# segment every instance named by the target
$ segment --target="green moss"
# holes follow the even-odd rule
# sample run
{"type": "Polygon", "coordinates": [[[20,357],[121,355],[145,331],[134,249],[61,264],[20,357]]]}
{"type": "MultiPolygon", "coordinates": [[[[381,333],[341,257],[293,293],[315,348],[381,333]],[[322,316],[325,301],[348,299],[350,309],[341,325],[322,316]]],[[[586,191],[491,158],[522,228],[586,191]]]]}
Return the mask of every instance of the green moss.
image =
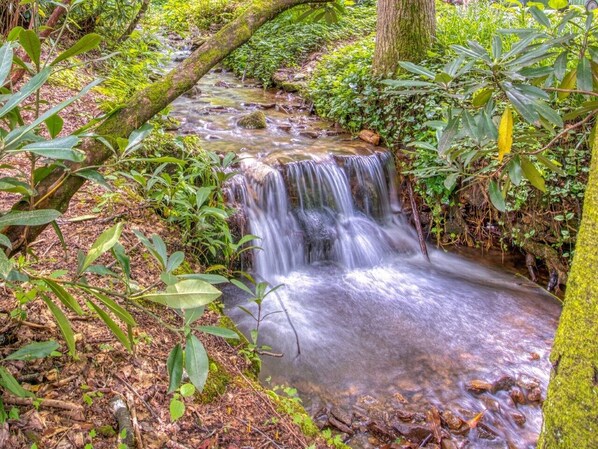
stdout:
{"type": "Polygon", "coordinates": [[[243,128],[248,129],[263,129],[267,127],[266,116],[262,111],[256,111],[241,117],[238,121],[237,125],[243,128]]]}
{"type": "Polygon", "coordinates": [[[598,266],[598,203],[598,133],[596,133],[589,179],[584,202],[583,216],[563,309],[551,357],[553,365],[547,398],[544,404],[544,428],[538,445],[539,449],[594,449],[598,447],[598,285],[596,270],[598,266]]]}
{"type": "Polygon", "coordinates": [[[210,362],[208,378],[203,391],[199,395],[199,400],[205,404],[210,403],[215,399],[223,394],[230,382],[230,376],[224,368],[217,362],[211,360],[210,362]]]}

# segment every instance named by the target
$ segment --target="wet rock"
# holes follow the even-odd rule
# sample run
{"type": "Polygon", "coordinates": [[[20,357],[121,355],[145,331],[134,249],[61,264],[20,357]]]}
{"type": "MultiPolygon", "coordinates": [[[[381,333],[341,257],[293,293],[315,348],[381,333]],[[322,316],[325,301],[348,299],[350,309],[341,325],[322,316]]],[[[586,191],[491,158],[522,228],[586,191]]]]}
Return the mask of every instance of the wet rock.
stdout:
{"type": "Polygon", "coordinates": [[[522,375],[517,378],[516,384],[520,387],[526,390],[530,390],[534,388],[536,388],[540,386],[540,381],[530,376],[524,375],[522,375]]]}
{"type": "Polygon", "coordinates": [[[371,421],[367,427],[368,431],[379,438],[394,440],[396,438],[396,434],[394,430],[390,428],[383,423],[378,421],[371,421]]]}
{"type": "Polygon", "coordinates": [[[527,400],[530,402],[541,402],[542,400],[542,393],[540,388],[539,387],[535,387],[530,390],[527,394],[527,400]]]}
{"type": "Polygon", "coordinates": [[[230,83],[225,82],[225,81],[220,80],[215,83],[216,88],[217,87],[230,88],[234,87],[234,85],[230,83]]]}
{"type": "Polygon", "coordinates": [[[446,410],[441,413],[442,419],[449,429],[454,430],[458,430],[462,427],[463,423],[464,423],[462,419],[457,416],[450,410],[446,410]]]}
{"type": "Polygon", "coordinates": [[[476,427],[477,433],[478,433],[478,437],[482,439],[493,440],[497,438],[497,433],[492,429],[488,426],[482,423],[478,423],[476,427]]]}
{"type": "Polygon", "coordinates": [[[522,405],[527,403],[526,399],[524,394],[521,389],[517,388],[513,388],[509,393],[511,398],[515,404],[519,404],[522,405]]]}
{"type": "Polygon", "coordinates": [[[280,88],[286,92],[291,93],[297,92],[301,90],[304,86],[304,84],[299,82],[295,82],[287,81],[286,82],[280,83],[280,88]]]}
{"type": "Polygon", "coordinates": [[[380,135],[373,131],[364,129],[359,133],[358,137],[362,140],[371,144],[376,145],[376,146],[380,144],[380,135]]]}
{"type": "Polygon", "coordinates": [[[511,389],[515,384],[515,379],[510,376],[506,375],[501,377],[493,383],[492,388],[492,392],[495,393],[502,390],[507,391],[511,389]]]}
{"type": "Polygon", "coordinates": [[[407,400],[401,393],[397,392],[393,394],[394,399],[395,399],[399,402],[403,404],[407,403],[408,402],[407,400]]]}
{"type": "Polygon", "coordinates": [[[265,114],[260,111],[256,111],[242,117],[237,121],[237,125],[243,128],[248,129],[263,129],[267,127],[266,118],[265,114]]]}
{"type": "Polygon", "coordinates": [[[499,401],[497,401],[494,397],[486,396],[482,396],[481,400],[487,410],[498,412],[501,410],[501,406],[499,401]]]}
{"type": "Polygon", "coordinates": [[[526,418],[525,415],[519,412],[511,412],[510,415],[511,419],[518,425],[520,426],[524,426],[526,422],[526,418]]]}
{"type": "Polygon", "coordinates": [[[491,383],[480,380],[473,380],[469,382],[467,386],[467,390],[478,394],[486,392],[492,390],[493,386],[491,383]]]}
{"type": "Polygon", "coordinates": [[[392,424],[393,429],[397,431],[401,435],[410,440],[414,442],[420,442],[422,441],[432,434],[432,431],[426,426],[418,424],[413,424],[398,422],[392,424]]]}
{"type": "Polygon", "coordinates": [[[280,125],[276,126],[279,127],[277,128],[285,132],[291,132],[292,130],[292,126],[290,125],[282,124],[284,125],[280,125]]]}
{"type": "Polygon", "coordinates": [[[443,439],[441,442],[441,449],[458,449],[458,447],[456,443],[449,439],[443,439]]]}
{"type": "Polygon", "coordinates": [[[407,422],[410,421],[414,418],[415,413],[404,410],[396,410],[395,414],[399,420],[407,422]]]}
{"type": "Polygon", "coordinates": [[[333,416],[329,416],[328,423],[332,426],[340,431],[349,435],[353,435],[353,430],[348,426],[337,419],[333,416]]]}
{"type": "Polygon", "coordinates": [[[351,413],[345,411],[335,407],[330,411],[331,415],[339,421],[348,426],[351,426],[353,419],[353,417],[351,413]]]}
{"type": "Polygon", "coordinates": [[[300,133],[300,136],[307,137],[312,139],[316,139],[321,136],[320,135],[318,132],[314,131],[304,131],[300,133]]]}

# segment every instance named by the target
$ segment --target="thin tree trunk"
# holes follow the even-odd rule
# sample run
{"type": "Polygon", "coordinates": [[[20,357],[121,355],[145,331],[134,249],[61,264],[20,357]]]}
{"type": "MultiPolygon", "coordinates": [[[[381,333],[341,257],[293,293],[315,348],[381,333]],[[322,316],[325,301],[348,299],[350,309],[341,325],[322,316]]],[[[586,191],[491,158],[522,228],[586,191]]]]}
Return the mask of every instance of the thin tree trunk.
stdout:
{"type": "Polygon", "coordinates": [[[129,25],[127,29],[119,38],[117,42],[120,43],[126,41],[133,32],[139,23],[145,15],[150,5],[150,0],[144,0],[136,16],[129,25]]]}
{"type": "Polygon", "coordinates": [[[375,75],[386,76],[394,74],[397,70],[399,61],[405,61],[418,62],[425,57],[435,34],[436,21],[434,0],[378,0],[377,7],[377,13],[378,19],[376,37],[376,45],[373,64],[373,71],[375,75]]]}
{"type": "MultiPolygon", "coordinates": [[[[285,10],[298,5],[310,3],[326,3],[332,0],[253,0],[242,14],[209,39],[186,59],[165,76],[133,96],[125,106],[108,117],[94,132],[114,143],[117,137],[127,137],[182,94],[189,90],[213,67],[221,61],[231,52],[249,40],[253,34],[264,24],[285,10]]],[[[53,209],[65,212],[72,197],[86,181],[82,177],[66,176],[64,170],[57,169],[36,186],[37,198],[36,209],[53,209]]],[[[99,167],[114,154],[112,150],[96,140],[88,140],[82,145],[87,157],[84,162],[68,165],[72,171],[86,167],[99,167]]],[[[0,231],[9,237],[13,245],[13,253],[21,248],[26,241],[31,242],[44,230],[46,226],[29,227],[26,234],[24,226],[12,226],[0,231]]],[[[28,203],[22,202],[14,206],[15,209],[28,209],[28,203]]]]}
{"type": "Polygon", "coordinates": [[[551,356],[551,360],[553,367],[546,401],[544,403],[544,422],[538,449],[598,449],[598,283],[597,279],[598,261],[598,183],[598,133],[595,133],[590,174],[584,201],[583,215],[576,245],[574,258],[567,286],[566,297],[551,356]]]}

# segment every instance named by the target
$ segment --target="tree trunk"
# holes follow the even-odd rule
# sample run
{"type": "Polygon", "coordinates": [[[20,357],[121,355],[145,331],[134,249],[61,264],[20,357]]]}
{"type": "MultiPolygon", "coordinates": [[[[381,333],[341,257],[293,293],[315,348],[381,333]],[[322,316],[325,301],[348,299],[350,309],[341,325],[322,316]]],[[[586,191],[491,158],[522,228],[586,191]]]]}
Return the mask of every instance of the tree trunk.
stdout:
{"type": "Polygon", "coordinates": [[[544,403],[544,422],[538,449],[598,449],[598,283],[597,279],[598,259],[598,181],[598,132],[594,138],[593,152],[589,179],[585,195],[583,215],[576,245],[574,258],[569,278],[564,306],[557,331],[551,357],[553,367],[546,401],[544,403]]]}
{"type": "Polygon", "coordinates": [[[376,43],[373,65],[374,74],[380,76],[393,75],[397,70],[399,61],[406,61],[417,62],[423,59],[432,42],[435,32],[436,24],[434,0],[378,0],[377,7],[378,20],[377,24],[376,43]]]}
{"type": "MultiPolygon", "coordinates": [[[[162,78],[133,96],[126,105],[108,117],[94,132],[114,143],[117,137],[127,137],[182,94],[189,90],[213,67],[221,61],[231,52],[249,40],[253,34],[264,24],[285,10],[301,4],[314,3],[326,3],[332,0],[253,0],[242,14],[209,39],[185,60],[162,78]]],[[[72,196],[78,191],[85,181],[82,177],[70,176],[61,169],[57,169],[36,186],[37,196],[36,209],[53,209],[63,212],[67,209],[72,196]]],[[[87,140],[82,147],[87,156],[84,162],[76,164],[68,164],[71,170],[100,166],[113,155],[113,151],[96,140],[87,140]]],[[[13,245],[12,253],[19,250],[25,243],[34,241],[47,225],[30,227],[26,233],[24,226],[12,226],[0,231],[9,237],[13,245]]],[[[25,202],[20,202],[13,209],[28,210],[29,204],[25,202]]]]}
{"type": "Polygon", "coordinates": [[[121,43],[128,39],[135,29],[146,13],[150,5],[150,0],[144,0],[137,14],[129,25],[127,29],[119,38],[117,42],[121,43]]]}

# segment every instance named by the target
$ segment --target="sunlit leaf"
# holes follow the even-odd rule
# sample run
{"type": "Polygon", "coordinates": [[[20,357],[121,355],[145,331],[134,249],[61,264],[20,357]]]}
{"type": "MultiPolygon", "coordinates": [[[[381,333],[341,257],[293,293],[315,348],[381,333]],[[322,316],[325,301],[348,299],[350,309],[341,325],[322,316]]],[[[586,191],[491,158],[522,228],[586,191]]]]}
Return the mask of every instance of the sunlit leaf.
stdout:
{"type": "Polygon", "coordinates": [[[507,107],[503,113],[501,119],[498,131],[498,140],[497,144],[499,152],[497,157],[501,163],[505,155],[510,153],[511,151],[513,140],[513,117],[512,112],[510,107],[507,107]]]}
{"type": "Polygon", "coordinates": [[[208,376],[209,368],[209,360],[205,349],[203,345],[193,334],[188,334],[186,341],[186,346],[185,350],[186,360],[185,365],[189,378],[195,387],[200,391],[202,391],[208,376]]]}

